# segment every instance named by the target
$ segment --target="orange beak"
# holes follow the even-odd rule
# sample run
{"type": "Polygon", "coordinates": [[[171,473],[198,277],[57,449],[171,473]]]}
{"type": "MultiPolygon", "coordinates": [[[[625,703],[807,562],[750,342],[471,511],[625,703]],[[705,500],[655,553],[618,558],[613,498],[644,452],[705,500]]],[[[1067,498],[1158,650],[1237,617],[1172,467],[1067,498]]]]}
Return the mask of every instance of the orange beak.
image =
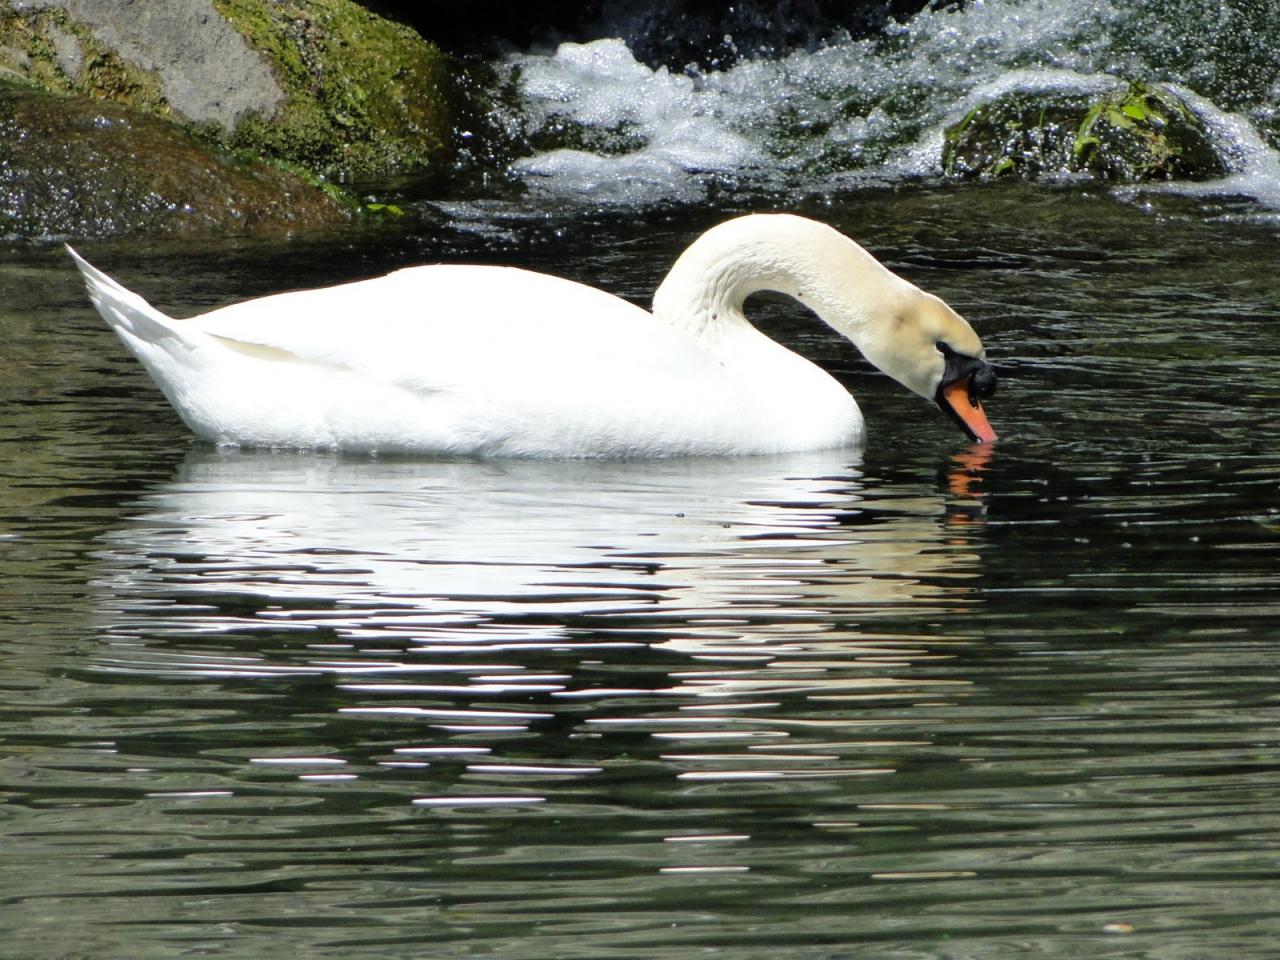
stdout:
{"type": "Polygon", "coordinates": [[[980,402],[972,394],[970,387],[972,378],[972,373],[940,390],[939,403],[968,434],[973,441],[980,443],[990,443],[996,439],[996,434],[989,422],[980,402]]]}

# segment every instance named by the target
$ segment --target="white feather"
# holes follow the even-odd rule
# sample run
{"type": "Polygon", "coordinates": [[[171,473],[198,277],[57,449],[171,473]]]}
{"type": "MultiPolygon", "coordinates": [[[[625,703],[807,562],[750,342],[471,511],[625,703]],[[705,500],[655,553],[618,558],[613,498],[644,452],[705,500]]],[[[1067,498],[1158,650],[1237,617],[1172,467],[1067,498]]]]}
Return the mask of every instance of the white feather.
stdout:
{"type": "Polygon", "coordinates": [[[742,299],[756,288],[782,289],[813,305],[835,328],[855,338],[869,318],[826,316],[843,309],[822,286],[864,285],[861,301],[871,313],[892,309],[911,286],[888,272],[853,243],[825,226],[793,217],[754,216],[732,221],[706,234],[679,262],[659,293],[656,315],[599,289],[516,268],[438,265],[407,268],[377,279],[268,296],[179,321],[166,316],[72,252],[99,313],[147,369],[188,426],[202,439],[219,444],[480,456],[561,457],[771,453],[857,444],[863,437],[863,419],[851,396],[825,372],[757,332],[741,315],[742,299]],[[803,276],[806,255],[812,264],[852,272],[849,277],[817,279],[803,276]],[[800,275],[810,292],[793,289],[800,275]]]}

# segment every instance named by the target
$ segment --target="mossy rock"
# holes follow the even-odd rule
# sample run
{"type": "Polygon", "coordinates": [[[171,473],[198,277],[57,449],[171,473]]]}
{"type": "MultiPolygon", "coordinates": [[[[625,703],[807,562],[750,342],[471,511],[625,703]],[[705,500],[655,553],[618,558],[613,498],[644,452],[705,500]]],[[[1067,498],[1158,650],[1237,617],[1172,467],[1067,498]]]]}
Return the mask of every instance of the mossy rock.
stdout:
{"type": "Polygon", "coordinates": [[[135,233],[278,232],[341,222],[352,217],[353,208],[288,170],[256,160],[248,160],[217,149],[170,122],[117,105],[83,98],[59,97],[26,87],[0,83],[0,237],[32,239],[77,238],[135,233]]]}
{"type": "Polygon", "coordinates": [[[95,35],[91,26],[62,9],[35,4],[14,9],[13,4],[0,0],[0,77],[34,86],[55,94],[85,96],[127,104],[139,110],[162,115],[171,113],[159,76],[120,55],[95,35]]]}
{"type": "Polygon", "coordinates": [[[977,106],[945,131],[942,162],[946,174],[964,177],[1014,177],[1030,180],[1069,169],[1074,133],[1088,107],[1084,101],[1068,100],[1047,101],[1043,95],[1017,93],[977,106]]]}
{"type": "Polygon", "coordinates": [[[451,153],[453,123],[461,105],[461,87],[456,78],[457,65],[438,48],[407,27],[379,17],[350,0],[213,0],[214,6],[272,66],[287,99],[272,115],[254,115],[239,123],[230,137],[231,143],[299,163],[319,173],[356,176],[429,167],[451,153]]]}
{"type": "Polygon", "coordinates": [[[196,133],[222,145],[300,165],[319,175],[342,178],[447,167],[454,154],[454,129],[471,96],[461,64],[410,28],[379,16],[352,0],[165,0],[164,4],[114,0],[0,0],[0,73],[52,92],[109,100],[182,123],[196,133]]]}
{"type": "Polygon", "coordinates": [[[1013,92],[977,107],[945,131],[942,162],[946,173],[962,177],[1034,179],[1045,176],[1083,174],[1118,182],[1141,182],[1176,179],[1205,180],[1223,176],[1228,172],[1202,119],[1178,96],[1162,86],[1130,83],[1111,93],[1095,97],[1047,92],[1013,92]]]}

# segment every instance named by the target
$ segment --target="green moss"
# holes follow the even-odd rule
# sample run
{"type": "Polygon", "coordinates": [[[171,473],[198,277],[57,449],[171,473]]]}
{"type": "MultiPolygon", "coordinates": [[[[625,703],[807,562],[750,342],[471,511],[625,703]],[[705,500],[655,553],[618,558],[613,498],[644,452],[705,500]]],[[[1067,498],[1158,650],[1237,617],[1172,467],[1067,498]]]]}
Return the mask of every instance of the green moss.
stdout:
{"type": "Polygon", "coordinates": [[[1098,98],[1048,92],[1016,92],[976,107],[944,132],[943,167],[948,175],[997,178],[1086,173],[1100,178],[1136,182],[1171,178],[1206,179],[1222,175],[1226,169],[1203,122],[1186,103],[1165,88],[1133,82],[1098,98]]]}
{"type": "Polygon", "coordinates": [[[82,95],[124,104],[160,115],[169,114],[158,76],[121,58],[98,40],[86,26],[59,9],[17,11],[0,8],[0,47],[10,75],[53,93],[65,95],[82,95]],[[80,50],[75,64],[61,61],[57,49],[58,37],[74,40],[80,50]]]}
{"type": "MultiPolygon", "coordinates": [[[[292,163],[328,178],[358,177],[442,165],[453,156],[453,128],[466,105],[459,65],[408,27],[380,18],[351,0],[213,0],[213,5],[272,68],[287,98],[271,115],[248,116],[232,131],[213,124],[187,124],[188,129],[210,141],[292,163]]],[[[123,59],[95,38],[91,30],[60,9],[14,11],[0,3],[0,72],[56,94],[86,96],[121,103],[154,115],[175,118],[158,76],[123,59]]]]}
{"type": "Polygon", "coordinates": [[[1072,152],[1075,168],[1111,178],[1143,180],[1220,175],[1223,171],[1221,162],[1214,154],[1205,134],[1203,124],[1184,102],[1161,88],[1134,82],[1115,94],[1092,105],[1078,127],[1072,152]]]}
{"type": "Polygon", "coordinates": [[[397,205],[376,202],[364,203],[337,183],[324,177],[297,163],[273,157],[262,158],[253,150],[242,148],[233,154],[236,163],[248,167],[255,165],[268,166],[287,175],[327,196],[331,202],[351,214],[375,219],[390,220],[400,219],[406,215],[404,210],[397,205]]]}
{"type": "Polygon", "coordinates": [[[459,98],[449,57],[409,29],[377,16],[347,0],[214,0],[214,6],[273,66],[287,98],[274,117],[252,117],[239,123],[229,142],[303,165],[329,176],[358,176],[432,165],[451,151],[452,129],[459,98]]]}

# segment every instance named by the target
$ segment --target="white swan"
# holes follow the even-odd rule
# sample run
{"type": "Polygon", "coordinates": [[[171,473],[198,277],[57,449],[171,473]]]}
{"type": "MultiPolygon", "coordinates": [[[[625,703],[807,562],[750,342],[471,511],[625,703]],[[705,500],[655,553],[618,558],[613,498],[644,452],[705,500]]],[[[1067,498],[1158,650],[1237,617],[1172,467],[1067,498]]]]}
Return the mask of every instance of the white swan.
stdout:
{"type": "Polygon", "coordinates": [[[628,457],[775,453],[861,444],[865,436],[862,415],[849,393],[824,371],[755,330],[742,313],[745,297],[764,289],[791,295],[856,344],[870,361],[913,391],[937,402],[977,442],[996,438],[979,403],[994,387],[994,375],[974,330],[943,302],[890,272],[857,244],[826,225],[792,215],[750,215],[726,222],[705,233],[679,258],[654,296],[652,312],[583,284],[515,268],[445,265],[411,267],[376,279],[264,297],[182,320],[169,318],[70,251],[82,273],[93,303],[198,437],[219,444],[494,457],[628,457]]]}

